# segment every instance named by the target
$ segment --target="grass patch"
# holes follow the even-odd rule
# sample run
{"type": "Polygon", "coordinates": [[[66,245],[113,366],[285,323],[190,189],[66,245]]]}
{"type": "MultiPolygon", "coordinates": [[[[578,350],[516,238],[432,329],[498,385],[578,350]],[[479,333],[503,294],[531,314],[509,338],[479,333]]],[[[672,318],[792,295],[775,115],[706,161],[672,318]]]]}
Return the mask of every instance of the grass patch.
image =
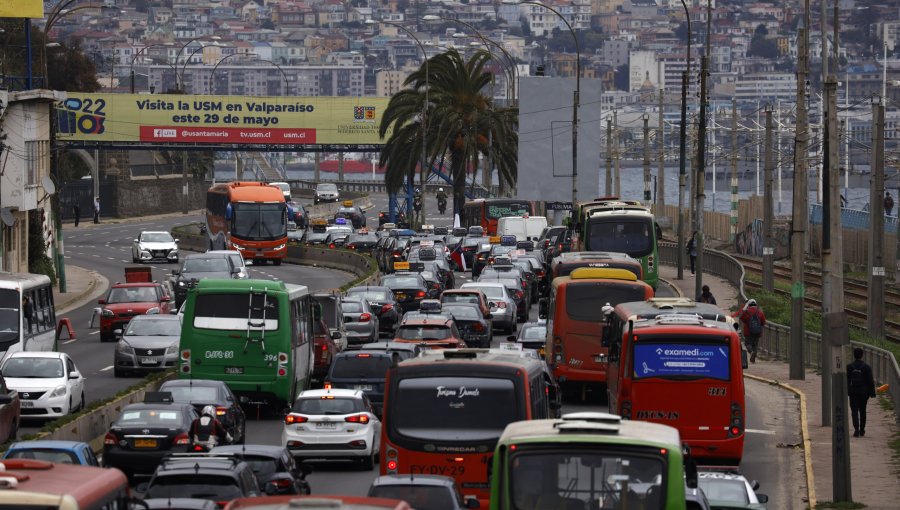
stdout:
{"type": "Polygon", "coordinates": [[[814,509],[830,509],[849,510],[867,508],[865,504],[857,502],[842,502],[822,501],[817,503],[814,509]]]}

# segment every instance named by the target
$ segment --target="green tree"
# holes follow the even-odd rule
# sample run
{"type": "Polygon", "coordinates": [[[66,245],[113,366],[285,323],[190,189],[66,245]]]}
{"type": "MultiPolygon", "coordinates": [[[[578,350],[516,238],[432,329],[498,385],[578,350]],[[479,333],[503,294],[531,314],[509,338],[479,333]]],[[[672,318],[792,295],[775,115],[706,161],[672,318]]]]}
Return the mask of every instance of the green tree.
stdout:
{"type": "Polygon", "coordinates": [[[425,64],[406,79],[406,88],[392,97],[384,113],[379,129],[382,138],[389,134],[380,156],[380,164],[386,166],[385,182],[390,192],[398,191],[407,180],[412,180],[424,149],[428,167],[438,162],[448,165],[453,183],[454,211],[460,211],[464,198],[467,170],[477,167],[479,154],[486,157],[490,153],[502,179],[514,184],[517,176],[518,124],[518,112],[516,108],[497,108],[483,92],[490,82],[490,74],[482,70],[492,56],[484,50],[478,51],[467,60],[454,49],[430,58],[427,64],[427,81],[425,64]],[[424,109],[427,130],[423,141],[422,114],[424,109]]]}
{"type": "Polygon", "coordinates": [[[748,56],[755,56],[765,58],[773,59],[778,57],[778,50],[777,43],[772,39],[768,38],[768,31],[764,24],[760,24],[756,29],[752,38],[748,52],[748,56]]]}
{"type": "Polygon", "coordinates": [[[95,66],[82,50],[80,42],[76,40],[56,48],[49,48],[47,56],[47,71],[49,88],[53,90],[62,90],[72,92],[95,92],[101,88],[97,78],[95,66]]]}

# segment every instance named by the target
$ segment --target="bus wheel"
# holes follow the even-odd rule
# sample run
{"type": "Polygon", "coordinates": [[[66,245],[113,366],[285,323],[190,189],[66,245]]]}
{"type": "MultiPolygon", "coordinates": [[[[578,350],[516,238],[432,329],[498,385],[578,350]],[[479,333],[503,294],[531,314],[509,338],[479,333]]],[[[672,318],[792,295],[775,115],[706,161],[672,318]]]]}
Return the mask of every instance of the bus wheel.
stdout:
{"type": "Polygon", "coordinates": [[[275,266],[280,266],[282,262],[282,259],[273,259],[273,261],[272,261],[275,266]]]}

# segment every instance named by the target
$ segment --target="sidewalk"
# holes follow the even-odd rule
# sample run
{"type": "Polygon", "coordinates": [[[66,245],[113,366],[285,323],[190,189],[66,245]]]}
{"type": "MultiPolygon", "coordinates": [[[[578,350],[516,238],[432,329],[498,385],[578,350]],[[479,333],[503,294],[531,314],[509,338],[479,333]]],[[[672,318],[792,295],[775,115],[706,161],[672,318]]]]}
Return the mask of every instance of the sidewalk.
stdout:
{"type": "MultiPolygon", "coordinates": [[[[900,508],[900,465],[891,457],[895,454],[888,446],[898,433],[898,427],[893,414],[882,407],[879,398],[870,401],[867,407],[867,425],[865,438],[850,438],[851,452],[852,494],[855,501],[866,504],[868,508],[885,510],[900,508]]],[[[811,458],[816,500],[820,502],[832,500],[832,471],[831,428],[821,426],[821,378],[814,370],[807,370],[805,381],[789,380],[787,363],[759,358],[747,371],[748,374],[776,381],[790,386],[806,396],[806,418],[811,446],[811,458]]],[[[737,305],[737,290],[723,279],[710,275],[703,275],[703,283],[709,286],[720,307],[726,310],[737,305]]],[[[685,296],[693,296],[695,282],[688,269],[684,271],[685,280],[676,280],[677,270],[674,266],[662,265],[660,275],[680,289],[685,296]]]]}
{"type": "MultiPolygon", "coordinates": [[[[205,215],[205,209],[200,209],[196,210],[192,210],[187,214],[180,212],[167,213],[163,214],[120,218],[100,215],[99,223],[93,224],[93,215],[81,216],[77,229],[90,228],[98,228],[111,225],[134,223],[142,222],[175,217],[182,217],[187,218],[199,215],[205,215]]],[[[74,223],[74,219],[66,219],[61,221],[70,233],[71,232],[68,228],[75,229],[74,223]]]]}
{"type": "Polygon", "coordinates": [[[108,286],[108,280],[97,272],[88,270],[77,266],[67,264],[65,268],[67,292],[62,294],[56,285],[53,289],[53,295],[56,312],[58,318],[87,303],[93,301],[105,292],[108,286]]]}

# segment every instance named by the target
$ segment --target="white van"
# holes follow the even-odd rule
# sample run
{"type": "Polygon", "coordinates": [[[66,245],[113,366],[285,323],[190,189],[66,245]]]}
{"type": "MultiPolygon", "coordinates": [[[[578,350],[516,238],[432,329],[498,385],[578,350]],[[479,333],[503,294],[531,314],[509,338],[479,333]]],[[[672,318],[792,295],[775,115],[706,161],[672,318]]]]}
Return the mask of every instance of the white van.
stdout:
{"type": "Polygon", "coordinates": [[[527,241],[525,240],[537,241],[542,231],[548,224],[546,217],[542,216],[529,216],[527,217],[504,217],[498,219],[497,235],[501,236],[506,235],[515,235],[517,241],[527,241]]]}

